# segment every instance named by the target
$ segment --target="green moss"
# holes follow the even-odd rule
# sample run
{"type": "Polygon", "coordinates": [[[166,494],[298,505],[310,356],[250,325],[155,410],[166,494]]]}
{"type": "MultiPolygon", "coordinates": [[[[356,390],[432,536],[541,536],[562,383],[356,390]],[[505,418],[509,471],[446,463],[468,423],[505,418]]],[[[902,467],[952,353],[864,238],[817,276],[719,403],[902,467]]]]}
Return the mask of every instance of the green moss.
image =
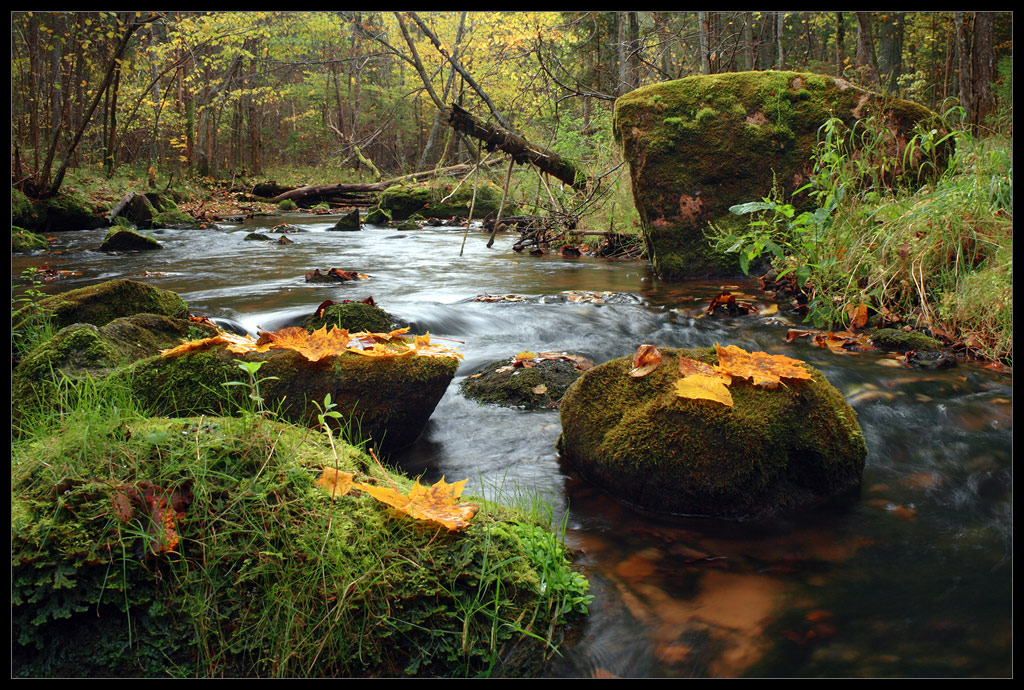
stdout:
{"type": "Polygon", "coordinates": [[[283,211],[292,211],[298,208],[297,204],[291,199],[285,199],[280,202],[277,205],[278,210],[283,211]]]}
{"type": "Polygon", "coordinates": [[[162,245],[155,239],[137,232],[129,228],[120,225],[116,225],[109,229],[105,236],[102,244],[99,248],[100,251],[121,251],[152,250],[161,249],[162,245]]]}
{"type": "Polygon", "coordinates": [[[11,248],[12,252],[25,252],[45,249],[49,246],[46,238],[16,226],[12,226],[11,248]]]}
{"type": "Polygon", "coordinates": [[[326,326],[329,330],[331,326],[346,329],[351,333],[360,332],[387,332],[391,331],[392,321],[390,315],[379,307],[361,302],[346,302],[348,303],[333,304],[324,309],[322,315],[318,318],[315,314],[302,322],[303,327],[310,331],[326,326]]]}
{"type": "Polygon", "coordinates": [[[258,419],[119,419],[114,416],[89,427],[73,424],[61,434],[19,445],[12,454],[12,671],[15,676],[310,676],[323,677],[498,674],[535,675],[558,642],[566,616],[585,607],[585,583],[570,569],[564,548],[519,513],[486,504],[465,531],[456,533],[404,516],[359,490],[333,499],[315,483],[325,465],[355,474],[355,481],[409,489],[411,481],[393,472],[388,478],[366,454],[335,440],[336,457],[323,435],[258,419]],[[173,528],[181,540],[170,553],[160,549],[142,493],[146,491],[175,505],[173,528]]]}
{"type": "Polygon", "coordinates": [[[317,405],[329,394],[346,421],[352,424],[354,433],[390,450],[410,444],[418,437],[455,373],[459,362],[454,358],[417,356],[377,358],[348,353],[311,362],[293,350],[273,349],[265,353],[234,354],[219,346],[170,358],[155,357],[139,361],[110,375],[115,381],[124,381],[152,414],[175,416],[190,414],[222,414],[248,405],[238,386],[225,393],[224,383],[244,379],[234,360],[265,361],[258,375],[270,379],[260,387],[267,407],[279,413],[283,419],[300,424],[316,424],[317,405]]]}
{"type": "MultiPolygon", "coordinates": [[[[101,327],[115,318],[143,313],[182,318],[187,317],[187,307],[177,294],[136,281],[126,280],[114,280],[65,292],[42,299],[37,306],[49,313],[53,323],[58,329],[74,323],[89,323],[101,327]]],[[[17,330],[32,310],[27,307],[12,314],[13,329],[17,330]]]]}
{"type": "MultiPolygon", "coordinates": [[[[405,185],[393,185],[380,194],[379,209],[390,214],[390,220],[404,220],[417,213],[424,217],[467,217],[473,196],[473,186],[464,184],[456,188],[457,182],[440,180],[429,182],[405,185]]],[[[489,213],[496,212],[502,196],[500,188],[489,182],[481,182],[477,186],[474,217],[481,218],[489,213]]],[[[375,222],[368,215],[367,222],[375,222]]]]}
{"type": "Polygon", "coordinates": [[[943,349],[942,344],[937,340],[919,332],[907,332],[897,329],[885,328],[873,331],[870,336],[871,341],[878,347],[885,350],[903,352],[912,350],[927,351],[938,351],[943,349]]]}
{"type": "Polygon", "coordinates": [[[760,518],[821,502],[859,485],[866,450],[855,413],[823,376],[809,366],[814,379],[768,390],[734,379],[730,389],[735,405],[730,408],[707,401],[678,398],[673,389],[680,355],[717,365],[713,348],[697,350],[662,349],[663,364],[642,379],[628,376],[631,358],[618,359],[587,371],[567,393],[560,404],[563,430],[558,449],[584,474],[620,498],[651,511],[738,518],[760,518]]]}
{"type": "Polygon", "coordinates": [[[26,228],[38,229],[38,215],[34,203],[19,189],[12,187],[11,194],[11,224],[26,228]]]}

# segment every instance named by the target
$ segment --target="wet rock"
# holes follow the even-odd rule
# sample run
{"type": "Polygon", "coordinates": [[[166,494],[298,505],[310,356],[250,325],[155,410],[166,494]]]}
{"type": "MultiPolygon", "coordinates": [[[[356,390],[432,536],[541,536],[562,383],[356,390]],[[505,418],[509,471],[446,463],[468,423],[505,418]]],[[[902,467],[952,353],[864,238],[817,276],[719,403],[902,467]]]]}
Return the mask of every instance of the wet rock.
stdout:
{"type": "Polygon", "coordinates": [[[149,250],[161,249],[162,245],[155,239],[137,232],[129,228],[115,226],[108,231],[99,250],[107,252],[149,250]]]}
{"type": "Polygon", "coordinates": [[[957,359],[955,355],[949,352],[941,351],[926,351],[910,350],[905,353],[902,363],[906,366],[914,368],[934,370],[951,368],[957,366],[957,359]]]}
{"type": "Polygon", "coordinates": [[[336,268],[332,268],[325,271],[315,268],[313,272],[305,274],[305,281],[316,283],[340,283],[365,279],[369,277],[365,274],[359,273],[355,271],[346,271],[336,268]]]}
{"type": "Polygon", "coordinates": [[[299,228],[290,224],[282,223],[271,228],[270,232],[275,233],[298,233],[303,231],[299,228]]]}
{"type": "Polygon", "coordinates": [[[895,352],[906,352],[913,350],[932,352],[943,350],[942,344],[937,340],[919,332],[888,328],[874,330],[870,336],[871,342],[880,349],[895,352]]]}
{"type": "MultiPolygon", "coordinates": [[[[715,274],[736,274],[735,256],[714,253],[703,234],[709,222],[745,228],[748,218],[729,213],[731,205],[763,199],[775,185],[781,188],[785,199],[807,182],[813,170],[811,159],[820,127],[832,116],[841,118],[847,127],[870,115],[881,114],[893,135],[887,143],[887,156],[898,161],[916,123],[925,122],[941,130],[938,116],[919,104],[869,92],[838,78],[806,73],[766,71],[695,76],[642,87],[620,97],[615,104],[613,131],[629,164],[634,197],[653,267],[661,278],[671,280],[715,274]]],[[[798,205],[811,203],[804,195],[793,200],[798,205]]],[[[942,151],[938,163],[942,165],[946,151],[942,151]]]]}
{"type": "Polygon", "coordinates": [[[538,359],[531,362],[513,358],[490,363],[478,372],[461,381],[460,388],[464,395],[481,403],[528,409],[547,409],[557,407],[565,392],[581,373],[576,363],[566,359],[538,359]]]}
{"type": "Polygon", "coordinates": [[[335,225],[328,230],[334,231],[359,231],[361,228],[358,209],[354,209],[354,210],[337,221],[335,225]]]}
{"type": "Polygon", "coordinates": [[[644,377],[631,378],[632,357],[617,359],[586,371],[564,396],[560,405],[563,430],[558,442],[559,452],[583,475],[618,498],[650,512],[758,520],[807,509],[848,496],[859,487],[867,449],[855,413],[839,392],[816,370],[806,365],[813,378],[768,390],[734,378],[730,390],[735,406],[729,408],[709,401],[678,398],[673,385],[679,377],[677,361],[682,356],[718,365],[714,349],[677,350],[662,349],[662,364],[644,377]]]}
{"type": "Polygon", "coordinates": [[[272,238],[262,233],[253,232],[247,234],[244,238],[245,241],[272,241],[272,238]]]}

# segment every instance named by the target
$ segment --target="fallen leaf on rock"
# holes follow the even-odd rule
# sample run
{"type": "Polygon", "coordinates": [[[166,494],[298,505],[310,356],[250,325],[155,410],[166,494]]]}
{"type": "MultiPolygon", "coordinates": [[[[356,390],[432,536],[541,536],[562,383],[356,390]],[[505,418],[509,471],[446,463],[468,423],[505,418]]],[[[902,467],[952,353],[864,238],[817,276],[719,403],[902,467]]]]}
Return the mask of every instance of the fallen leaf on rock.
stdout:
{"type": "Polygon", "coordinates": [[[543,384],[536,385],[531,390],[534,394],[541,395],[547,392],[547,386],[543,384]]]}
{"type": "Polygon", "coordinates": [[[717,375],[693,374],[680,379],[675,382],[675,390],[678,397],[689,399],[707,399],[730,407],[734,405],[732,396],[723,380],[717,375]]]}
{"type": "Polygon", "coordinates": [[[339,470],[329,467],[324,467],[321,476],[317,481],[316,484],[324,488],[333,497],[340,495],[346,495],[353,485],[354,477],[353,473],[337,471],[339,470]]]}
{"type": "Polygon", "coordinates": [[[464,480],[448,485],[443,478],[429,488],[419,485],[418,479],[407,496],[392,488],[375,486],[361,483],[353,485],[358,489],[416,519],[435,522],[444,526],[450,530],[457,530],[465,528],[479,509],[478,505],[470,503],[456,503],[468,480],[464,480]]]}
{"type": "Polygon", "coordinates": [[[244,354],[248,352],[264,352],[271,348],[271,344],[261,343],[248,335],[239,335],[228,332],[220,331],[217,335],[201,339],[189,341],[170,349],[161,350],[160,354],[165,357],[174,357],[192,351],[202,350],[220,344],[225,344],[228,350],[237,354],[244,354]]]}
{"type": "Polygon", "coordinates": [[[772,355],[762,352],[749,353],[736,346],[722,347],[716,344],[719,361],[718,371],[729,374],[734,377],[751,379],[752,383],[769,389],[777,387],[782,379],[795,380],[807,380],[812,378],[810,372],[803,368],[800,361],[783,355],[772,355]]]}
{"type": "Polygon", "coordinates": [[[301,354],[310,361],[315,362],[325,357],[339,354],[345,351],[351,338],[347,330],[333,327],[329,333],[325,325],[311,333],[302,327],[288,327],[272,332],[264,332],[267,338],[278,348],[293,350],[301,354]]]}
{"type": "Polygon", "coordinates": [[[629,372],[630,376],[635,378],[644,377],[660,366],[662,359],[661,353],[653,345],[643,344],[638,349],[633,358],[632,364],[632,368],[629,372]]]}

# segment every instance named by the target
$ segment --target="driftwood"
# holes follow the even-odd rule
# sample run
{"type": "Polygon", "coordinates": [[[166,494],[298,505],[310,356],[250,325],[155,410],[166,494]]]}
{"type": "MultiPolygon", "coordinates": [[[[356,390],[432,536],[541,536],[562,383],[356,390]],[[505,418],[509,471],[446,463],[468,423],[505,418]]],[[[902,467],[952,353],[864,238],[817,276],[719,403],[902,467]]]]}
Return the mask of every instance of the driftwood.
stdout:
{"type": "Polygon", "coordinates": [[[498,126],[478,120],[469,112],[454,103],[449,110],[449,125],[457,131],[482,141],[489,152],[498,149],[512,156],[516,163],[522,164],[529,163],[546,173],[579,190],[585,189],[588,181],[586,175],[577,169],[573,164],[554,153],[532,144],[519,135],[498,126]]]}
{"type": "Polygon", "coordinates": [[[132,200],[135,196],[135,191],[129,191],[119,202],[112,207],[106,217],[107,223],[112,223],[115,218],[120,215],[124,209],[132,200]]]}

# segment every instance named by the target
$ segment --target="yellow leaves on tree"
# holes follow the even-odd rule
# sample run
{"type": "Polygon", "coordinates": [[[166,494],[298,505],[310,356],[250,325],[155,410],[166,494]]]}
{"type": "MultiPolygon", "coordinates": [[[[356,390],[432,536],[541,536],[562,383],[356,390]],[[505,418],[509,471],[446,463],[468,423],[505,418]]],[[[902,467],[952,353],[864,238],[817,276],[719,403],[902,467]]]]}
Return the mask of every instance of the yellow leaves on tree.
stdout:
{"type": "Polygon", "coordinates": [[[451,348],[431,342],[429,333],[420,336],[408,337],[408,327],[385,333],[358,332],[354,333],[332,326],[330,331],[324,326],[312,332],[300,327],[286,327],[273,332],[261,331],[259,339],[222,332],[213,337],[187,342],[177,347],[160,351],[164,357],[171,357],[223,343],[234,353],[265,352],[272,348],[294,350],[310,361],[315,362],[327,357],[351,353],[372,357],[391,358],[411,355],[462,358],[461,353],[451,348]]]}
{"type": "Polygon", "coordinates": [[[451,530],[457,530],[465,528],[479,509],[478,505],[470,503],[459,503],[458,499],[464,489],[467,479],[451,484],[447,484],[443,478],[429,488],[419,484],[418,480],[407,495],[401,493],[396,488],[382,487],[359,483],[354,487],[416,519],[430,521],[440,524],[451,530]]]}

